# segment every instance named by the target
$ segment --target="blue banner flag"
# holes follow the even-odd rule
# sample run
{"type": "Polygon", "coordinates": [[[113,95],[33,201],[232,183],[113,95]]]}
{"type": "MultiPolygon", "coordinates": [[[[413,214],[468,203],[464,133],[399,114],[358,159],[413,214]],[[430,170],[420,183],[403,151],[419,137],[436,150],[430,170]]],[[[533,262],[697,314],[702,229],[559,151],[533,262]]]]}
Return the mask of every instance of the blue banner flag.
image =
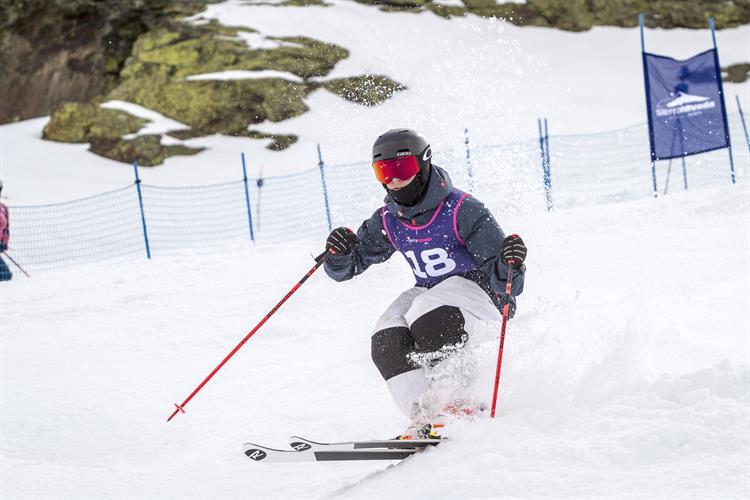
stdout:
{"type": "Polygon", "coordinates": [[[696,154],[729,146],[729,137],[722,93],[720,69],[716,49],[711,49],[682,61],[654,54],[643,53],[644,60],[651,154],[653,160],[660,160],[696,154]]]}

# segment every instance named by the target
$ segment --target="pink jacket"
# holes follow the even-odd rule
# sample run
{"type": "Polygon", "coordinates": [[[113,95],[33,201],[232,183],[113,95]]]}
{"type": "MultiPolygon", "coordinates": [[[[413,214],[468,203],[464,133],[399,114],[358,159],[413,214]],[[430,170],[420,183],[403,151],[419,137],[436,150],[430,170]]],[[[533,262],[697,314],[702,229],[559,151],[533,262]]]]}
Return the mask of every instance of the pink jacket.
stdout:
{"type": "Polygon", "coordinates": [[[0,203],[0,243],[7,246],[9,241],[9,215],[8,208],[4,204],[0,203]]]}

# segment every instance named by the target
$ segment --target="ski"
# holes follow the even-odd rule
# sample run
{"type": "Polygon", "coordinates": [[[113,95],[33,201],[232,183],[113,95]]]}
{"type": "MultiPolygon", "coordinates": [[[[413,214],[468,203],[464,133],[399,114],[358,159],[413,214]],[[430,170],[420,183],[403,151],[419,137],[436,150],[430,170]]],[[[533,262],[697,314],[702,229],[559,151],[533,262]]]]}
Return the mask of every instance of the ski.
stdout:
{"type": "Polygon", "coordinates": [[[274,463],[295,462],[335,461],[388,460],[402,460],[424,450],[424,447],[420,448],[389,449],[385,448],[356,450],[352,449],[335,449],[331,450],[317,449],[308,449],[304,451],[286,450],[279,450],[247,442],[244,446],[244,452],[247,457],[256,462],[274,463]]]}
{"type": "Polygon", "coordinates": [[[289,439],[289,444],[295,451],[318,450],[326,450],[330,451],[339,450],[356,450],[379,449],[421,449],[439,444],[443,439],[428,439],[406,440],[393,439],[385,440],[370,440],[324,443],[314,441],[298,436],[291,436],[289,439]]]}

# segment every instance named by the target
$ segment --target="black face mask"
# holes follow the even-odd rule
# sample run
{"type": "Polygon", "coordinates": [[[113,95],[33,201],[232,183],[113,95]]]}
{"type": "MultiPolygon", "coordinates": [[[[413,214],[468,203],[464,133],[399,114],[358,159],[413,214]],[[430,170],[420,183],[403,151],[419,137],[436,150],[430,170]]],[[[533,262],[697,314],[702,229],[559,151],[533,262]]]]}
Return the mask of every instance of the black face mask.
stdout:
{"type": "Polygon", "coordinates": [[[409,207],[416,205],[423,200],[427,192],[427,188],[429,184],[430,170],[429,164],[424,168],[420,169],[420,171],[408,185],[398,190],[390,190],[384,183],[383,186],[397,204],[404,206],[409,207]]]}

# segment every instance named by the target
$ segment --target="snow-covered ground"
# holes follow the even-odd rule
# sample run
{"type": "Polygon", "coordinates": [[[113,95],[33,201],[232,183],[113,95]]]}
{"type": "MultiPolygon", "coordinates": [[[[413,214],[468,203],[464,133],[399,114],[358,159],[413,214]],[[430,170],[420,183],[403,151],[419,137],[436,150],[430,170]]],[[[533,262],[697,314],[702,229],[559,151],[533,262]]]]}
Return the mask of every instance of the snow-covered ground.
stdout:
{"type": "MultiPolygon", "coordinates": [[[[267,37],[304,36],[337,44],[350,50],[350,56],[339,63],[327,79],[370,73],[384,74],[409,87],[378,107],[367,108],[347,101],[323,89],[313,92],[306,101],[311,111],[291,120],[251,127],[262,132],[299,135],[299,142],[281,153],[264,149],[270,141],[218,136],[192,139],[184,143],[209,149],[195,156],[169,158],[162,167],[141,169],[144,182],[161,185],[192,185],[241,179],[239,153],[245,151],[250,175],[255,176],[263,166],[265,175],[280,175],[317,166],[316,144],[320,144],[328,164],[368,161],[372,140],[387,129],[404,126],[422,131],[437,150],[463,147],[464,128],[469,128],[473,145],[503,144],[536,137],[536,118],[548,116],[552,134],[601,132],[646,122],[639,29],[600,27],[580,34],[533,27],[520,28],[509,23],[472,16],[448,21],[431,13],[388,13],[348,0],[333,0],[330,7],[276,7],[237,0],[210,5],[205,13],[194,17],[198,23],[213,18],[227,25],[252,27],[260,33],[241,33],[254,48],[267,37]]],[[[10,204],[31,204],[64,201],[120,187],[132,182],[132,167],[91,154],[85,145],[58,144],[40,140],[46,118],[0,126],[0,175],[6,183],[4,194],[10,204]]],[[[709,30],[646,30],[646,50],[683,59],[712,47],[709,30]]],[[[722,66],[750,61],[750,25],[716,32],[722,66]]],[[[730,111],[735,112],[734,95],[739,95],[746,109],[750,107],[750,82],[725,85],[730,111]]],[[[247,72],[210,76],[216,78],[260,76],[247,72]]],[[[158,123],[143,130],[150,133],[160,128],[158,123]]],[[[646,148],[643,161],[649,162],[646,148]]]]}
{"type": "MultiPolygon", "coordinates": [[[[527,283],[506,339],[498,419],[456,424],[449,430],[452,440],[395,466],[384,463],[263,464],[251,462],[241,452],[246,440],[283,448],[290,433],[325,440],[394,436],[406,426],[369,357],[369,337],[376,318],[398,293],[412,284],[410,269],[399,256],[346,284],[333,283],[319,270],[170,424],[165,418],[310,267],[323,242],[314,240],[210,253],[186,253],[111,266],[99,265],[17,279],[0,285],[0,498],[655,498],[748,498],[750,494],[750,193],[746,175],[737,184],[649,199],[548,213],[502,212],[507,203],[495,192],[478,190],[506,231],[522,234],[529,247],[527,283]]],[[[224,137],[193,140],[212,149],[197,156],[169,159],[163,167],[140,170],[145,182],[165,185],[198,184],[239,178],[239,151],[249,155],[251,175],[264,163],[267,176],[315,166],[315,142],[321,142],[327,162],[366,160],[373,136],[397,124],[415,126],[445,148],[460,147],[465,125],[472,129],[474,144],[500,143],[535,135],[535,116],[550,116],[553,132],[594,132],[644,121],[638,31],[601,27],[579,35],[471,18],[447,21],[430,14],[388,14],[347,1],[326,8],[275,8],[236,1],[210,7],[205,17],[254,28],[268,36],[305,35],[346,46],[353,55],[335,68],[332,78],[367,72],[387,74],[410,88],[382,106],[364,109],[321,90],[310,95],[310,112],[286,123],[261,125],[263,132],[300,133],[301,142],[280,155],[262,150],[261,141],[224,137]]],[[[0,127],[0,174],[5,182],[4,199],[11,205],[65,200],[131,184],[133,168],[86,153],[86,147],[39,140],[46,117],[0,127]]],[[[647,34],[647,49],[684,58],[710,46],[708,31],[656,30],[647,34]]],[[[476,395],[490,399],[497,341],[476,339],[472,353],[479,361],[476,395]]],[[[750,27],[717,32],[723,65],[746,60],[750,27]]],[[[108,104],[152,117],[151,133],[179,126],[125,102],[108,104]]],[[[729,96],[749,91],[747,84],[726,86],[729,96]]]]}
{"type": "MultiPolygon", "coordinates": [[[[396,435],[405,426],[369,357],[369,336],[375,319],[399,291],[411,285],[408,266],[397,256],[349,283],[337,284],[320,272],[314,275],[187,406],[188,413],[165,422],[174,407],[311,266],[310,254],[321,249],[321,240],[206,256],[188,254],[120,267],[94,267],[3,284],[0,359],[2,424],[0,492],[1,498],[552,498],[746,498],[750,492],[750,374],[748,370],[749,202],[747,184],[580,210],[528,216],[496,214],[506,230],[522,233],[530,249],[526,290],[519,300],[519,314],[508,326],[498,419],[457,425],[451,431],[452,441],[393,467],[380,463],[267,464],[250,462],[241,452],[247,440],[283,447],[289,434],[297,433],[326,441],[396,435]]],[[[475,348],[480,361],[479,382],[489,400],[497,343],[489,340],[475,348]]]]}

